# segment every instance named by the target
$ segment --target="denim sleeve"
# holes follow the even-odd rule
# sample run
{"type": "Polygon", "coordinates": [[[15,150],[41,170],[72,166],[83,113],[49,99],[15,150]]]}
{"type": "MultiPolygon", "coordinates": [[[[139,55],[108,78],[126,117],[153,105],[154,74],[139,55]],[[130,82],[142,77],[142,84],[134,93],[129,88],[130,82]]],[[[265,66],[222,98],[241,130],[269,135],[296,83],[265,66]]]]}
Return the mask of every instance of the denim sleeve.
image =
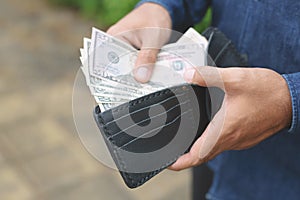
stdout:
{"type": "Polygon", "coordinates": [[[290,92],[292,103],[292,121],[291,126],[289,130],[289,132],[294,133],[294,132],[297,133],[297,131],[300,135],[300,72],[296,72],[298,73],[286,74],[281,75],[286,79],[290,92]]]}
{"type": "Polygon", "coordinates": [[[143,3],[147,2],[156,3],[164,7],[169,13],[171,17],[172,21],[173,29],[179,31],[183,31],[197,23],[202,19],[206,12],[210,4],[210,0],[142,0],[138,3],[137,7],[143,3]]]}

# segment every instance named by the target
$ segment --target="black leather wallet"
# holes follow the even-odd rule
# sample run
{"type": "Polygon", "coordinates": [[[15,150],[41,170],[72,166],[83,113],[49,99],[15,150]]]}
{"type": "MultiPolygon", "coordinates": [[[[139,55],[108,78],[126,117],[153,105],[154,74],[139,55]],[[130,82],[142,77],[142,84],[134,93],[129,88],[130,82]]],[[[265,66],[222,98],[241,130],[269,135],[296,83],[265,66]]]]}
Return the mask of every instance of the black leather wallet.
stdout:
{"type": "MultiPolygon", "coordinates": [[[[152,93],[106,111],[102,112],[98,106],[94,109],[94,117],[114,161],[124,181],[129,188],[135,188],[143,184],[176,161],[178,157],[187,152],[192,144],[202,133],[211,119],[210,98],[207,88],[194,85],[184,84],[152,93]]],[[[208,64],[213,61],[218,67],[239,66],[247,66],[247,57],[238,53],[232,42],[221,32],[215,28],[209,28],[201,34],[208,39],[209,43],[208,53],[210,57],[208,64]]]]}

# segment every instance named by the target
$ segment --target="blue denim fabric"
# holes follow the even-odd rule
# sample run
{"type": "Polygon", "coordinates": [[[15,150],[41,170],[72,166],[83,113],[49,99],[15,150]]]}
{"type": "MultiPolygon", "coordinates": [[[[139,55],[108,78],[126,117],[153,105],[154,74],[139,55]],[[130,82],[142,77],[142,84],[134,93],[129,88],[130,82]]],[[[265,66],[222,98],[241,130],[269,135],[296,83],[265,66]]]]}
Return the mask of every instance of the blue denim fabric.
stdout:
{"type": "Polygon", "coordinates": [[[252,148],[240,151],[230,151],[224,152],[209,163],[214,172],[214,179],[213,184],[207,196],[210,199],[230,199],[245,200],[270,199],[274,200],[278,199],[300,199],[300,72],[300,0],[294,0],[209,0],[142,0],[141,3],[146,2],[154,2],[160,4],[166,8],[169,12],[173,22],[173,28],[182,31],[200,20],[208,6],[211,5],[213,10],[213,26],[217,27],[227,35],[234,43],[239,51],[248,55],[249,62],[250,66],[262,66],[274,70],[283,75],[289,87],[292,101],[293,111],[292,125],[289,130],[283,130],[252,148]]]}
{"type": "Polygon", "coordinates": [[[300,122],[299,124],[300,118],[300,89],[299,91],[300,85],[300,72],[298,73],[288,74],[284,74],[283,76],[285,79],[287,81],[291,96],[292,102],[293,117],[292,119],[291,126],[289,132],[295,132],[300,129],[300,122]]]}
{"type": "Polygon", "coordinates": [[[173,28],[175,30],[183,32],[184,31],[189,27],[196,23],[200,21],[204,15],[209,5],[209,1],[189,0],[184,1],[182,0],[142,0],[138,3],[137,7],[138,6],[143,3],[146,2],[156,3],[161,5],[168,10],[172,20],[173,28]]]}

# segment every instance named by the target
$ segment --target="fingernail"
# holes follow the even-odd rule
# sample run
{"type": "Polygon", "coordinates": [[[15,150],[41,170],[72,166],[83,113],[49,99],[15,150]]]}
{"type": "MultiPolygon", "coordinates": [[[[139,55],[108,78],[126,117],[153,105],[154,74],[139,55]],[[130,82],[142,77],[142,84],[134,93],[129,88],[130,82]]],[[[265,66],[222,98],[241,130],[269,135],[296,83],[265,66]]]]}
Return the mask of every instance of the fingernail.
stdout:
{"type": "Polygon", "coordinates": [[[189,83],[190,83],[194,80],[193,79],[195,73],[195,69],[189,69],[185,71],[184,75],[184,79],[189,83]]]}
{"type": "Polygon", "coordinates": [[[150,72],[148,68],[146,67],[139,67],[136,71],[135,73],[135,77],[140,80],[144,81],[148,81],[150,74],[150,72]]]}

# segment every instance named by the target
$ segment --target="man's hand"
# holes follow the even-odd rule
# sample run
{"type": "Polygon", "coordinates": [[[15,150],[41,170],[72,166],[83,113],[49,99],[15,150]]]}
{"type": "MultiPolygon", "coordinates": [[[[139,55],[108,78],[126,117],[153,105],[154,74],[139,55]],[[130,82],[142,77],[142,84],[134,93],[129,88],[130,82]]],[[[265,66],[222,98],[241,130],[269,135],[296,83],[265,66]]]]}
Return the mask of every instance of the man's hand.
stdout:
{"type": "Polygon", "coordinates": [[[172,25],[170,16],[166,9],[161,6],[157,4],[151,3],[144,3],[135,9],[114,25],[107,31],[110,35],[116,36],[125,41],[129,43],[140,50],[133,72],[136,80],[143,83],[148,82],[151,77],[153,66],[156,61],[157,55],[160,49],[168,40],[170,36],[171,31],[170,30],[172,25]]]}
{"type": "Polygon", "coordinates": [[[174,170],[179,170],[198,165],[213,158],[222,152],[228,150],[237,150],[246,149],[255,145],[284,128],[288,127],[291,121],[292,109],[290,96],[287,84],[283,77],[277,73],[271,70],[258,68],[224,68],[202,67],[195,70],[186,71],[185,76],[187,81],[201,86],[212,87],[219,87],[225,91],[225,95],[222,107],[215,116],[206,129],[201,137],[195,142],[190,151],[179,158],[169,169],[174,170]]]}

